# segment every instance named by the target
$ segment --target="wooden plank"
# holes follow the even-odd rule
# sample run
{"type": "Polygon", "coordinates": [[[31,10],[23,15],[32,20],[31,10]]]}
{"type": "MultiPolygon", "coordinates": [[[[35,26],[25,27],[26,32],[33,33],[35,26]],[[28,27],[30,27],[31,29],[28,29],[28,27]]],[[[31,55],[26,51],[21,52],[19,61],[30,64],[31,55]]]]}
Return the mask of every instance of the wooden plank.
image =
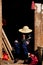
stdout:
{"type": "Polygon", "coordinates": [[[0,59],[2,56],[2,0],[0,0],[0,59]]]}

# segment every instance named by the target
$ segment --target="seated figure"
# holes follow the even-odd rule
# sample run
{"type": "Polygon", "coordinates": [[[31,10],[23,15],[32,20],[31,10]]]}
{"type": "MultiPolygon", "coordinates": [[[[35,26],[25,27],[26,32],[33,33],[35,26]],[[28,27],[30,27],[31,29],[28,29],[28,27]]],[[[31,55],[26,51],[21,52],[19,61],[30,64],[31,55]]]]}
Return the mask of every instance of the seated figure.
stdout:
{"type": "Polygon", "coordinates": [[[30,42],[29,39],[31,39],[30,35],[27,39],[26,36],[26,34],[32,32],[31,28],[30,30],[28,26],[24,26],[23,29],[19,29],[19,33],[20,31],[22,33],[22,37],[21,42],[20,44],[18,40],[16,40],[14,41],[15,49],[15,59],[17,59],[20,55],[21,52],[23,51],[24,56],[23,56],[25,60],[24,61],[26,64],[28,60],[28,50],[27,46],[30,42]],[[22,46],[22,51],[20,49],[22,46]]]}

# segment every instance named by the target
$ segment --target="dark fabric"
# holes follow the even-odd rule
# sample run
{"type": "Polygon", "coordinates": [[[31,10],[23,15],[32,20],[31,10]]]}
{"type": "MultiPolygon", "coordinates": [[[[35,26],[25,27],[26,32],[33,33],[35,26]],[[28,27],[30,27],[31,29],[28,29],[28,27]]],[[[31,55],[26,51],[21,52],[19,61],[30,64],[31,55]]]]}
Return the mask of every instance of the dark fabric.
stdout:
{"type": "Polygon", "coordinates": [[[28,59],[28,64],[30,64],[32,60],[30,56],[28,59]]]}
{"type": "Polygon", "coordinates": [[[28,57],[28,51],[27,47],[26,40],[22,40],[22,46],[24,54],[24,59],[27,59],[28,57]]]}
{"type": "Polygon", "coordinates": [[[21,43],[17,42],[19,43],[14,42],[14,43],[15,55],[14,54],[15,58],[20,58],[21,57],[23,59],[27,59],[28,57],[28,52],[26,40],[22,40],[21,43]]]}
{"type": "Polygon", "coordinates": [[[18,54],[20,54],[20,44],[18,43],[14,43],[15,45],[15,52],[18,54]]]}
{"type": "Polygon", "coordinates": [[[20,44],[15,42],[14,44],[15,50],[14,58],[19,58],[20,54],[20,44]]]}

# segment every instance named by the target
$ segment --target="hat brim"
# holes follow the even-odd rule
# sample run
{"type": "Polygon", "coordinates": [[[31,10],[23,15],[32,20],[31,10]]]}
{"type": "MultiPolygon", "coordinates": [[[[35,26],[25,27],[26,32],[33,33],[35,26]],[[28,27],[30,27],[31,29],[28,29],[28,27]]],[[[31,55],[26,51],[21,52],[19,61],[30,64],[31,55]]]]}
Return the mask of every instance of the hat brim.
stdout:
{"type": "Polygon", "coordinates": [[[19,29],[19,32],[24,33],[29,33],[33,31],[30,29],[27,30],[19,29]]]}

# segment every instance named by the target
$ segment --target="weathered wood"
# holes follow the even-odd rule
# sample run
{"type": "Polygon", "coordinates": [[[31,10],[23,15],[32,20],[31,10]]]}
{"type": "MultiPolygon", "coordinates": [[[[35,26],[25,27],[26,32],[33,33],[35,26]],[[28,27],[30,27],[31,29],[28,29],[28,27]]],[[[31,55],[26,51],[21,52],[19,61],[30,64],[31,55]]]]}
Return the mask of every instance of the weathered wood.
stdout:
{"type": "Polygon", "coordinates": [[[38,4],[34,5],[38,8],[36,8],[34,13],[35,15],[34,27],[35,32],[34,37],[35,35],[34,39],[35,37],[35,43],[34,50],[37,50],[37,47],[43,47],[43,8],[41,9],[41,4],[36,3],[38,4]],[[38,6],[39,4],[40,6],[40,7],[38,6]]]}
{"type": "Polygon", "coordinates": [[[2,0],[0,0],[0,58],[2,58],[2,0]]]}

